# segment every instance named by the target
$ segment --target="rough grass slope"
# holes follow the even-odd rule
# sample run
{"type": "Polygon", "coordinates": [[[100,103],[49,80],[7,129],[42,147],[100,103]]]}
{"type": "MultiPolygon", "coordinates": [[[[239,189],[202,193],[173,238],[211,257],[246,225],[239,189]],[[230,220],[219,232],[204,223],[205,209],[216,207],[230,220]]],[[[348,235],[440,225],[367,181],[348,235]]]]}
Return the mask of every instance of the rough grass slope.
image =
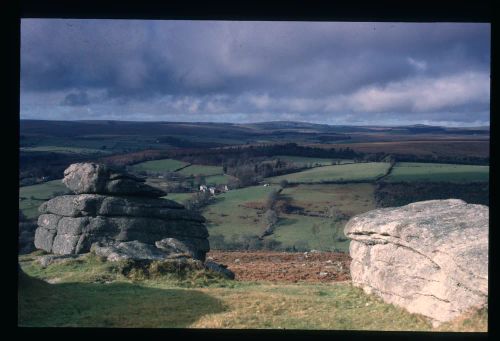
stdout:
{"type": "MultiPolygon", "coordinates": [[[[19,262],[26,274],[20,274],[18,297],[18,325],[23,326],[52,327],[99,327],[240,328],[370,330],[395,330],[428,331],[433,329],[424,317],[407,313],[403,310],[384,303],[374,296],[368,295],[348,283],[308,284],[276,284],[265,282],[242,282],[226,280],[211,273],[197,270],[184,272],[183,276],[165,273],[159,269],[155,276],[126,277],[120,269],[120,264],[109,263],[90,255],[79,259],[67,260],[42,268],[36,260],[38,253],[19,257],[19,262]]],[[[437,330],[485,331],[487,320],[487,310],[444,326],[437,330]]]]}

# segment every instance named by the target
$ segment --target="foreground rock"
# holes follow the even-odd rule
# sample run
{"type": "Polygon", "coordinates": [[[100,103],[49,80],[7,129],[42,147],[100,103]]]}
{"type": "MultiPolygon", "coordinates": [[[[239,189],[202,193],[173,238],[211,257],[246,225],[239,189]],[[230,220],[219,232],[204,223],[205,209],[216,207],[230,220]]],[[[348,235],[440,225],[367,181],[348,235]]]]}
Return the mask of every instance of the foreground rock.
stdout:
{"type": "Polygon", "coordinates": [[[202,216],[173,201],[159,198],[167,193],[145,184],[143,180],[100,164],[92,163],[77,163],[65,169],[63,183],[76,194],[58,196],[42,204],[39,209],[40,214],[35,235],[35,247],[54,254],[65,255],[89,253],[92,249],[110,260],[127,259],[141,259],[152,260],[178,256],[182,254],[192,258],[204,261],[205,255],[209,250],[208,233],[202,216]]]}
{"type": "Polygon", "coordinates": [[[434,326],[453,319],[472,309],[481,307],[487,304],[488,294],[488,216],[489,210],[487,206],[468,204],[461,200],[451,199],[418,202],[397,208],[378,209],[354,217],[345,225],[345,235],[351,239],[350,252],[352,259],[350,270],[353,284],[379,296],[387,302],[406,308],[409,312],[422,314],[430,318],[434,326]]]}

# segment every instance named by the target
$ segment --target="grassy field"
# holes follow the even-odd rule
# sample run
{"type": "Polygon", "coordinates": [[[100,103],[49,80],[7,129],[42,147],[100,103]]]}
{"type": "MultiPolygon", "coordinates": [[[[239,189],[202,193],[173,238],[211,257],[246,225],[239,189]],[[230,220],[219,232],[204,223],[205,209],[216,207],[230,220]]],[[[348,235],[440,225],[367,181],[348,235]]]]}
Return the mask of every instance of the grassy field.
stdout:
{"type": "MultiPolygon", "coordinates": [[[[336,240],[343,237],[343,227],[347,218],[355,214],[365,212],[374,208],[373,186],[369,184],[358,184],[344,185],[330,184],[328,185],[300,185],[286,188],[282,191],[283,197],[289,200],[291,205],[301,208],[315,216],[310,216],[299,214],[280,214],[280,219],[275,227],[274,234],[265,238],[281,242],[283,247],[297,247],[330,251],[338,250],[347,251],[349,243],[345,240],[336,240]]],[[[260,235],[267,225],[262,208],[269,193],[280,187],[275,185],[270,187],[256,186],[233,190],[218,196],[215,202],[204,209],[203,214],[208,220],[209,232],[211,236],[222,235],[227,240],[234,240],[245,235],[260,235]]]]}
{"type": "Polygon", "coordinates": [[[488,157],[490,153],[489,146],[489,138],[482,141],[457,140],[443,139],[430,139],[426,141],[400,141],[378,142],[357,143],[335,144],[309,144],[312,146],[327,148],[343,148],[348,147],[356,151],[370,153],[384,152],[390,154],[432,155],[443,157],[463,156],[480,157],[488,157]]]}
{"type": "Polygon", "coordinates": [[[209,231],[210,235],[223,235],[227,238],[235,237],[245,234],[260,234],[264,226],[264,222],[256,210],[244,206],[249,203],[254,203],[262,205],[271,191],[279,188],[279,186],[271,186],[267,187],[259,186],[250,187],[234,190],[218,195],[215,202],[204,209],[202,213],[207,218],[209,231]]]}
{"type": "Polygon", "coordinates": [[[208,176],[205,178],[206,184],[211,185],[221,185],[228,184],[233,178],[233,180],[237,179],[229,175],[224,174],[222,175],[216,175],[208,176]]]}
{"type": "Polygon", "coordinates": [[[56,180],[50,181],[44,183],[30,186],[24,186],[19,188],[19,207],[21,210],[28,218],[33,219],[38,217],[38,208],[40,204],[49,199],[53,197],[55,193],[60,192],[66,192],[67,189],[60,179],[56,180]]]}
{"type": "Polygon", "coordinates": [[[171,148],[171,145],[164,143],[157,143],[156,137],[152,136],[124,135],[102,134],[93,134],[89,135],[78,135],[70,137],[47,136],[33,135],[25,135],[21,142],[22,148],[31,148],[27,150],[36,150],[41,151],[48,148],[62,150],[69,150],[76,151],[80,149],[84,151],[87,150],[97,150],[106,153],[117,153],[135,151],[153,148],[160,148],[164,149],[171,148]]]}
{"type": "Polygon", "coordinates": [[[290,204],[313,214],[322,214],[328,217],[307,216],[296,214],[285,214],[274,230],[273,238],[281,242],[285,246],[298,245],[306,243],[310,249],[315,249],[327,251],[339,251],[348,252],[349,242],[344,239],[343,229],[348,217],[371,210],[375,208],[374,197],[374,187],[370,184],[361,184],[343,185],[331,184],[329,185],[301,185],[285,188],[282,192],[283,196],[291,199],[290,204]]]}
{"type": "Polygon", "coordinates": [[[111,151],[104,149],[99,149],[80,147],[55,146],[54,146],[38,146],[34,147],[22,147],[20,151],[35,151],[50,152],[65,153],[76,154],[87,155],[100,154],[104,155],[111,154],[111,151]]]}
{"type": "Polygon", "coordinates": [[[321,213],[327,213],[330,206],[334,211],[338,211],[350,216],[368,211],[375,208],[375,204],[373,200],[374,189],[372,184],[321,184],[305,185],[303,184],[286,188],[282,191],[282,195],[291,198],[291,205],[301,207],[309,211],[321,213]]]}
{"type": "Polygon", "coordinates": [[[168,195],[161,198],[172,200],[182,204],[184,201],[190,198],[191,198],[194,193],[168,193],[168,195]]]}
{"type": "MultiPolygon", "coordinates": [[[[432,327],[424,317],[408,313],[400,308],[384,303],[375,296],[369,295],[347,283],[310,284],[306,283],[289,284],[283,283],[231,281],[196,273],[179,280],[169,275],[151,280],[131,281],[114,271],[111,263],[101,261],[93,256],[80,260],[72,260],[42,268],[34,262],[31,254],[19,257],[21,266],[30,277],[21,277],[18,292],[18,325],[34,327],[134,327],[157,328],[229,328],[276,329],[387,330],[432,331],[432,327]]],[[[487,327],[487,311],[482,311],[453,324],[444,325],[437,330],[485,331],[487,327]]]]}
{"type": "MultiPolygon", "coordinates": [[[[171,159],[163,159],[161,160],[149,161],[136,164],[131,167],[134,171],[145,171],[158,172],[167,171],[171,172],[180,169],[178,173],[188,177],[199,175],[205,176],[205,180],[208,185],[228,184],[234,178],[223,173],[222,167],[201,165],[189,165],[188,163],[171,159]]],[[[154,181],[158,182],[156,178],[154,181]]]]}
{"type": "Polygon", "coordinates": [[[388,181],[396,182],[403,181],[428,181],[463,182],[488,181],[489,175],[489,166],[462,165],[425,163],[413,163],[401,162],[396,164],[391,173],[388,177],[383,180],[388,181]]]}
{"type": "Polygon", "coordinates": [[[298,250],[309,250],[336,251],[347,252],[349,248],[349,242],[343,239],[339,241],[336,239],[344,237],[343,231],[343,224],[335,222],[330,218],[304,216],[300,215],[282,214],[279,221],[275,226],[273,235],[266,237],[266,239],[272,239],[281,242],[281,246],[286,247],[294,247],[298,250]]]}
{"type": "Polygon", "coordinates": [[[222,167],[216,166],[196,165],[192,165],[183,169],[178,172],[179,173],[186,176],[192,176],[201,175],[205,176],[222,175],[223,173],[222,167]]]}
{"type": "Polygon", "coordinates": [[[306,170],[301,172],[288,174],[280,176],[268,178],[267,181],[274,183],[278,183],[284,179],[291,183],[318,183],[324,181],[345,181],[368,180],[372,180],[384,174],[389,169],[390,163],[372,162],[370,163],[361,163],[318,167],[306,170]]]}
{"type": "Polygon", "coordinates": [[[162,159],[160,160],[148,161],[144,162],[131,166],[132,169],[136,171],[142,171],[163,172],[172,172],[189,164],[178,160],[168,159],[162,159]]]}
{"type": "Polygon", "coordinates": [[[330,159],[322,158],[304,157],[296,156],[278,155],[270,158],[274,160],[279,158],[281,160],[290,162],[295,164],[298,166],[304,166],[311,165],[311,167],[332,165],[332,163],[339,162],[340,164],[353,162],[353,160],[341,159],[330,159]]]}

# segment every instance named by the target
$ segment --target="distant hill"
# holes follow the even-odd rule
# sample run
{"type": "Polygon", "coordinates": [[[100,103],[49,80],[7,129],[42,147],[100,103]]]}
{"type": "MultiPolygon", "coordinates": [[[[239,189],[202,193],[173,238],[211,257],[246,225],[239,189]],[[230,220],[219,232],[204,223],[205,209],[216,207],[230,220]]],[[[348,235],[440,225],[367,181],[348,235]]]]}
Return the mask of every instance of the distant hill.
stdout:
{"type": "Polygon", "coordinates": [[[373,126],[353,126],[318,124],[303,122],[279,121],[242,124],[232,123],[188,122],[149,122],[97,120],[93,121],[59,121],[37,120],[20,120],[20,135],[69,138],[104,138],[114,136],[130,136],[165,137],[188,139],[192,138],[195,142],[206,141],[226,144],[262,142],[289,139],[300,142],[321,142],[348,140],[352,138],[351,133],[357,136],[352,142],[365,141],[365,137],[369,137],[369,141],[378,140],[383,140],[391,135],[398,134],[404,140],[404,135],[429,134],[454,135],[465,135],[489,137],[489,127],[465,128],[456,128],[422,125],[401,126],[395,127],[373,126]]]}

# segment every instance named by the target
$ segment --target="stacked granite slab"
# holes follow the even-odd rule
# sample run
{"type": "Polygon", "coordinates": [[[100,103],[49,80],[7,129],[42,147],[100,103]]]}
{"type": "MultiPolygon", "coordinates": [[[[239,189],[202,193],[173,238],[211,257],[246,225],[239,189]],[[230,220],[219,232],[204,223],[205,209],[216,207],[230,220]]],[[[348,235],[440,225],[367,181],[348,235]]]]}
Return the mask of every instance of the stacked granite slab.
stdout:
{"type": "Polygon", "coordinates": [[[204,261],[205,255],[209,250],[208,234],[204,217],[171,200],[161,199],[166,193],[144,183],[144,180],[102,164],[92,163],[76,163],[65,169],[63,183],[75,194],[58,196],[42,204],[39,209],[38,227],[35,234],[35,247],[54,254],[65,255],[86,253],[92,251],[111,260],[125,259],[129,258],[157,260],[181,255],[204,261]]]}

